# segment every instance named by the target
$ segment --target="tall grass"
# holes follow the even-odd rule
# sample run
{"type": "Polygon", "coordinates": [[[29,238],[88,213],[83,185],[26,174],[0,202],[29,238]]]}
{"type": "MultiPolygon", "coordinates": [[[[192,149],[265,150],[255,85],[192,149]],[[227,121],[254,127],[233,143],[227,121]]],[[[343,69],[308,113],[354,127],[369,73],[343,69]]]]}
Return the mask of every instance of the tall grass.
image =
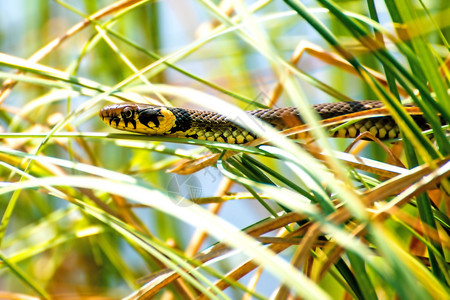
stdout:
{"type": "Polygon", "coordinates": [[[100,296],[115,298],[236,298],[375,299],[379,298],[440,299],[449,298],[449,153],[448,124],[450,120],[448,17],[450,7],[446,1],[393,1],[335,2],[324,0],[306,3],[295,0],[217,3],[206,1],[94,1],[64,2],[36,1],[30,6],[17,2],[4,19],[0,56],[1,100],[0,191],[0,288],[2,298],[87,298],[100,296]],[[243,145],[118,133],[102,124],[97,115],[102,106],[123,101],[152,103],[212,110],[229,116],[269,143],[243,145]],[[329,138],[310,105],[316,102],[380,99],[399,125],[403,138],[382,143],[329,138]],[[309,131],[314,140],[307,143],[291,139],[247,115],[244,110],[275,106],[298,106],[309,126],[296,129],[309,131]],[[401,104],[413,103],[420,108],[431,128],[423,133],[401,104]]]}

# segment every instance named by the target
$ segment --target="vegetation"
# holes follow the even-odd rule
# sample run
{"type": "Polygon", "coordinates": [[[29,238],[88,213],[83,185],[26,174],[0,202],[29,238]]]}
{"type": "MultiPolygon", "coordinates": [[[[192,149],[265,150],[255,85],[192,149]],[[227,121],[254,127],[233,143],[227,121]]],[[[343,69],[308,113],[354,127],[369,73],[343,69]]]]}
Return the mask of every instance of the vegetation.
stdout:
{"type": "Polygon", "coordinates": [[[447,125],[450,120],[449,78],[449,2],[445,0],[333,1],[177,1],[122,0],[116,1],[40,1],[15,1],[2,9],[0,68],[0,120],[2,128],[0,147],[0,282],[1,298],[133,298],[144,297],[263,299],[269,298],[344,299],[442,299],[449,298],[450,148],[447,125]],[[256,144],[240,145],[120,133],[104,125],[97,116],[101,106],[125,101],[152,103],[213,110],[226,114],[262,137],[256,144]],[[312,103],[380,99],[400,126],[403,138],[387,142],[330,138],[310,107],[312,103]],[[309,132],[314,140],[293,140],[249,118],[243,110],[278,106],[298,106],[309,126],[294,129],[309,132]],[[415,103],[432,127],[422,133],[401,103],[415,103]]]}

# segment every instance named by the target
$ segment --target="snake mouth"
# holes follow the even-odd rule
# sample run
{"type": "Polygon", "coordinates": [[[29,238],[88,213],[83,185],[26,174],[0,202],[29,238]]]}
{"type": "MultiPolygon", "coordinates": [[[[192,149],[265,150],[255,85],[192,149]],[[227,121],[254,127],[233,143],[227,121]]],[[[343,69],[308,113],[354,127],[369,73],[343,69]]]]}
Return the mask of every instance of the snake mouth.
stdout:
{"type": "Polygon", "coordinates": [[[105,123],[109,125],[109,120],[110,120],[115,116],[111,116],[111,110],[108,110],[107,107],[103,107],[99,112],[99,116],[102,120],[105,123]]]}
{"type": "Polygon", "coordinates": [[[104,123],[114,128],[119,128],[119,125],[122,120],[120,111],[122,110],[116,108],[116,107],[112,105],[102,108],[99,113],[99,117],[101,118],[104,123]]]}

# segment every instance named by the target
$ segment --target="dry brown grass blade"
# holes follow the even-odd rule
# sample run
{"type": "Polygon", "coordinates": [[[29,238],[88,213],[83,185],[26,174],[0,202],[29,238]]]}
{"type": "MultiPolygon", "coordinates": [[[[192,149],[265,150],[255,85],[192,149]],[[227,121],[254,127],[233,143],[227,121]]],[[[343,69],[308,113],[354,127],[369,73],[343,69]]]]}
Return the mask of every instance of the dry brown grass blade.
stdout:
{"type": "Polygon", "coordinates": [[[344,152],[349,153],[350,153],[352,148],[354,147],[357,142],[363,139],[367,139],[371,140],[380,146],[387,155],[390,160],[390,164],[394,164],[394,165],[402,168],[406,168],[404,164],[401,161],[389,148],[388,146],[370,132],[365,132],[356,138],[355,138],[345,150],[344,152]]]}
{"type": "MultiPolygon", "coordinates": [[[[89,18],[85,19],[77,24],[73,26],[68,30],[60,37],[56,38],[40,49],[27,59],[32,62],[38,62],[64,42],[66,40],[89,25],[93,20],[97,20],[102,18],[113,13],[127,8],[139,2],[144,2],[147,0],[123,0],[115,2],[91,15],[89,18]]],[[[2,104],[9,94],[11,90],[14,86],[16,82],[12,79],[8,79],[3,82],[2,87],[0,90],[0,105],[2,104]]],[[[19,74],[23,72],[18,72],[19,74]]]]}
{"type": "MultiPolygon", "coordinates": [[[[342,162],[353,168],[364,171],[374,174],[382,176],[386,178],[391,178],[404,173],[408,170],[407,169],[399,167],[389,164],[366,158],[347,153],[337,151],[332,154],[342,162]]],[[[318,159],[326,162],[327,160],[328,153],[320,152],[318,150],[314,149],[309,146],[305,145],[308,149],[309,153],[318,159]]]]}
{"type": "MultiPolygon", "coordinates": [[[[199,171],[207,167],[214,165],[218,160],[221,154],[222,153],[217,153],[213,154],[207,154],[197,159],[193,160],[186,160],[181,163],[177,166],[167,171],[181,175],[190,175],[199,171]]],[[[228,158],[235,154],[235,152],[227,151],[224,156],[224,157],[228,158]]]]}
{"type": "MultiPolygon", "coordinates": [[[[365,201],[368,203],[374,203],[395,195],[407,188],[412,186],[413,184],[430,175],[434,172],[434,168],[426,164],[413,168],[404,174],[398,176],[382,183],[375,188],[365,192],[364,195],[365,201]]],[[[434,177],[432,181],[425,185],[429,187],[434,187],[441,178],[445,178],[442,174],[438,177],[434,177]]],[[[446,157],[446,158],[435,160],[435,163],[438,167],[448,163],[450,159],[450,157],[446,157]]],[[[417,192],[413,192],[413,194],[417,194],[418,190],[417,192]]],[[[420,189],[423,190],[424,186],[420,189]]]]}
{"type": "MultiPolygon", "coordinates": [[[[255,199],[253,195],[251,193],[247,193],[241,192],[243,193],[238,193],[228,194],[224,196],[203,197],[201,198],[191,199],[191,201],[195,203],[200,205],[204,204],[221,203],[233,200],[251,199],[255,199]]],[[[261,199],[271,199],[263,194],[259,194],[259,197],[261,197],[261,199]]]]}
{"type": "MultiPolygon", "coordinates": [[[[430,189],[434,189],[441,181],[443,179],[448,179],[450,176],[450,162],[447,162],[441,166],[437,169],[433,169],[422,177],[410,184],[396,197],[388,203],[377,209],[377,213],[383,213],[389,210],[393,207],[397,206],[397,207],[401,206],[407,202],[412,198],[430,189]]],[[[443,197],[450,199],[448,195],[443,191],[443,197]]]]}

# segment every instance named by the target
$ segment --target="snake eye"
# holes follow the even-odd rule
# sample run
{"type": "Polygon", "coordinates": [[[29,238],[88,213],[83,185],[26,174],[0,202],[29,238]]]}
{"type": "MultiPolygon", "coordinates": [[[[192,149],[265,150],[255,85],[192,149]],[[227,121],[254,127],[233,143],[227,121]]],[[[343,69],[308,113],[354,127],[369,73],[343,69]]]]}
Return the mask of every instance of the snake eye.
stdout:
{"type": "Polygon", "coordinates": [[[127,107],[125,107],[122,112],[122,117],[125,119],[131,119],[133,116],[134,112],[131,108],[127,107]]]}

